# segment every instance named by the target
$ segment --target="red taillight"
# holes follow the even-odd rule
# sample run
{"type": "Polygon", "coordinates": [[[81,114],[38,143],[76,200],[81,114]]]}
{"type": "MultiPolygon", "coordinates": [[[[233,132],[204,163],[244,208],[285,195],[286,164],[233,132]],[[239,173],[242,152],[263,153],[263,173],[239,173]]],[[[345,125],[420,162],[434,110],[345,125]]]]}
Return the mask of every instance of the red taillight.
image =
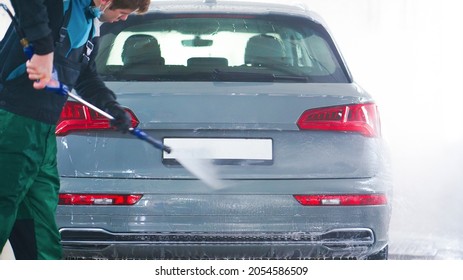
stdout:
{"type": "Polygon", "coordinates": [[[319,130],[332,131],[355,132],[368,137],[376,137],[381,135],[380,121],[377,106],[373,103],[368,103],[364,104],[358,104],[330,107],[311,109],[307,110],[302,114],[297,122],[299,129],[304,130],[319,130]]]}
{"type": "MultiPolygon", "coordinates": [[[[61,113],[55,132],[56,136],[64,136],[72,132],[77,131],[100,130],[112,129],[109,119],[94,111],[90,109],[86,106],[74,101],[68,101],[65,105],[61,113]]],[[[126,110],[130,115],[132,119],[132,127],[136,127],[139,123],[139,121],[131,110],[127,109],[126,110]]]]}
{"type": "Polygon", "coordinates": [[[301,204],[305,206],[349,206],[382,205],[387,205],[387,198],[385,194],[349,194],[335,195],[317,194],[315,195],[294,195],[294,198],[301,204]]]}
{"type": "Polygon", "coordinates": [[[69,194],[59,194],[59,205],[133,205],[141,199],[142,195],[136,194],[137,195],[131,194],[74,194],[67,193],[69,194]]]}

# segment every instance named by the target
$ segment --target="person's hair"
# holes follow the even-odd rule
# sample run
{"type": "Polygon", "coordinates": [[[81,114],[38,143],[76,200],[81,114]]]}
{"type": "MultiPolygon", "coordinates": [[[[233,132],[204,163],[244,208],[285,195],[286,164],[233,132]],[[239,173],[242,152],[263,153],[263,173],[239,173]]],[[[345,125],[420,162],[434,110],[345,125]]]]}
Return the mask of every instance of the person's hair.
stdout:
{"type": "Polygon", "coordinates": [[[110,7],[110,9],[114,10],[117,9],[128,9],[135,10],[136,13],[140,14],[144,13],[148,10],[151,0],[112,0],[110,7]]]}

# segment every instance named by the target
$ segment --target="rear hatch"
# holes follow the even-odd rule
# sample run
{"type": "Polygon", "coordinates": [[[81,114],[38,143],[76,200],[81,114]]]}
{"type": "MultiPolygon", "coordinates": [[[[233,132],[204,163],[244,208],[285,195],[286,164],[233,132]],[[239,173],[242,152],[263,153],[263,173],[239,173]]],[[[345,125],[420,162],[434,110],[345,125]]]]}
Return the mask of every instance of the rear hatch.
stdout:
{"type": "MultiPolygon", "coordinates": [[[[371,102],[370,97],[354,84],[262,83],[192,82],[111,82],[107,85],[116,92],[120,103],[132,110],[140,122],[138,127],[153,137],[165,142],[173,148],[197,157],[211,158],[219,177],[223,179],[314,179],[337,178],[366,178],[374,176],[379,170],[378,138],[365,136],[354,132],[300,130],[296,122],[307,109],[371,102]]],[[[63,177],[174,179],[196,179],[193,174],[176,162],[174,157],[131,135],[111,130],[80,131],[58,138],[58,158],[60,173],[63,177]]]]}

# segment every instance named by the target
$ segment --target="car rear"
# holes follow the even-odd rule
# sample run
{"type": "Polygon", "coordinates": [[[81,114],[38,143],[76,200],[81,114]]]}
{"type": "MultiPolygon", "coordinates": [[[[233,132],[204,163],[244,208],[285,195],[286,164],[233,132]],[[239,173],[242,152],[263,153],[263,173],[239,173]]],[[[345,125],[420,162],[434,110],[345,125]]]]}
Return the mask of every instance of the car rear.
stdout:
{"type": "Polygon", "coordinates": [[[107,84],[118,96],[118,101],[132,113],[134,126],[173,148],[170,154],[134,137],[110,129],[107,120],[79,104],[68,102],[58,126],[59,165],[62,182],[57,217],[66,258],[141,259],[279,259],[387,257],[391,186],[382,142],[378,107],[371,96],[355,83],[324,25],[304,10],[292,6],[259,4],[183,2],[176,4],[155,1],[147,16],[130,18],[125,22],[103,27],[98,67],[107,84]],[[124,45],[133,34],[154,36],[161,47],[162,60],[154,60],[156,65],[129,65],[123,57],[124,45]],[[244,41],[263,34],[277,38],[286,49],[284,64],[264,65],[274,57],[262,58],[259,51],[250,58],[246,54],[244,41]],[[214,186],[192,172],[192,168],[217,179],[218,185],[214,186]],[[300,46],[301,42],[314,48],[312,56],[300,46]],[[193,160],[189,163],[181,160],[186,157],[193,160]]]}

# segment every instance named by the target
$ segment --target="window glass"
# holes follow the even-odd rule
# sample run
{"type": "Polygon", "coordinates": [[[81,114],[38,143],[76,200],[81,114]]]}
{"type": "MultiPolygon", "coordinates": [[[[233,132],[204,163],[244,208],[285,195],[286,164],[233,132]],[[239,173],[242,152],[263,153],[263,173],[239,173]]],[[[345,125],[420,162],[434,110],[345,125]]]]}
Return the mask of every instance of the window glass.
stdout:
{"type": "Polygon", "coordinates": [[[264,17],[209,15],[195,17],[148,19],[142,21],[130,20],[118,24],[101,37],[103,51],[97,60],[98,70],[106,80],[206,81],[210,80],[243,81],[266,81],[273,77],[275,82],[299,81],[304,82],[348,82],[346,72],[327,32],[319,25],[304,19],[295,20],[292,18],[264,17]]]}

